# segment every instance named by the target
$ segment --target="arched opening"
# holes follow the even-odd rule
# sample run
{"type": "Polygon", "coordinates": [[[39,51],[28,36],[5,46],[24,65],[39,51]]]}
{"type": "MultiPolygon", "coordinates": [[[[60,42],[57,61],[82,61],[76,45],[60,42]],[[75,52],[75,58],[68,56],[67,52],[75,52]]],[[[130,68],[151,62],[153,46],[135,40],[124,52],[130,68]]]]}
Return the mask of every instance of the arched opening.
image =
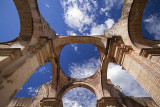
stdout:
{"type": "Polygon", "coordinates": [[[93,93],[89,90],[85,88],[79,87],[78,88],[74,88],[70,90],[66,93],[64,95],[62,99],[63,103],[63,107],[96,107],[97,99],[94,93],[93,93]]]}
{"type": "MultiPolygon", "coordinates": [[[[121,66],[114,63],[109,63],[108,71],[108,79],[110,79],[111,80],[108,85],[109,85],[110,89],[109,88],[111,96],[117,98],[119,102],[123,103],[125,106],[129,107],[134,106],[132,107],[145,106],[157,106],[157,105],[154,100],[150,97],[149,96],[144,90],[136,81],[137,79],[135,80],[131,75],[130,76],[126,70],[122,70],[122,68],[121,66]]],[[[145,84],[140,84],[144,87],[145,84]]],[[[132,75],[134,75],[133,73],[132,75]]]]}
{"type": "Polygon", "coordinates": [[[63,47],[63,48],[60,54],[60,64],[63,71],[66,75],[73,78],[77,78],[79,79],[89,77],[93,75],[97,70],[99,66],[100,62],[100,57],[98,49],[93,45],[92,44],[84,43],[72,43],[74,44],[69,44],[63,47]]]}
{"type": "Polygon", "coordinates": [[[37,71],[36,70],[28,80],[19,91],[14,97],[14,98],[25,97],[31,98],[35,96],[40,86],[52,80],[52,70],[51,63],[50,62],[46,63],[46,64],[39,67],[37,71]]]}
{"type": "Polygon", "coordinates": [[[158,0],[148,0],[148,1],[144,10],[141,24],[142,32],[144,37],[149,39],[156,40],[160,40],[160,18],[159,20],[160,15],[159,10],[160,12],[160,1],[158,0]]]}
{"type": "Polygon", "coordinates": [[[19,36],[20,28],[20,21],[18,13],[15,5],[13,1],[11,0],[2,0],[0,4],[0,15],[1,13],[0,22],[0,27],[1,37],[0,42],[5,42],[10,41],[18,37],[19,36]]]}
{"type": "Polygon", "coordinates": [[[122,66],[119,65],[114,63],[109,63],[107,74],[107,78],[111,80],[111,82],[125,94],[125,96],[143,97],[149,97],[149,96],[145,91],[136,81],[127,71],[122,69],[122,66]]]}

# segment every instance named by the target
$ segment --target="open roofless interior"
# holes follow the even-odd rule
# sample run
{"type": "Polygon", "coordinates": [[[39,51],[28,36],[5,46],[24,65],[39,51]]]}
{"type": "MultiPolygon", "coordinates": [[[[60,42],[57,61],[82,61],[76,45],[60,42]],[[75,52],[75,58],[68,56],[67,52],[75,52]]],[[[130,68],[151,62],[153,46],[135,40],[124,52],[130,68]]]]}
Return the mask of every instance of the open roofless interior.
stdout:
{"type": "Polygon", "coordinates": [[[148,106],[160,106],[160,92],[159,88],[160,70],[160,49],[159,18],[160,14],[156,12],[160,9],[158,8],[159,0],[154,0],[153,2],[145,0],[135,0],[131,1],[125,0],[104,0],[100,1],[94,0],[89,1],[87,0],[67,0],[53,1],[49,0],[45,1],[39,0],[25,0],[3,1],[0,10],[5,10],[0,12],[3,15],[0,19],[2,35],[4,35],[0,41],[0,78],[1,82],[0,87],[0,105],[10,107],[17,106],[46,107],[44,106],[61,107],[103,107],[112,106],[116,107],[123,106],[131,107],[148,106]],[[13,14],[6,14],[11,12],[13,14]]]}

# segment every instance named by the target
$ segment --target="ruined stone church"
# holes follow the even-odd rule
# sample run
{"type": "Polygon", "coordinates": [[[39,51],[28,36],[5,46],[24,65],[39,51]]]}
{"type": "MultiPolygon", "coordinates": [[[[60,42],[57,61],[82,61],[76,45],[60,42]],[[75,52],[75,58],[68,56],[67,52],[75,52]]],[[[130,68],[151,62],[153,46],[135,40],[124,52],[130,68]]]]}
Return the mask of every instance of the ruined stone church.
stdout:
{"type": "Polygon", "coordinates": [[[15,5],[18,11],[20,20],[21,28],[19,37],[17,39],[4,43],[0,43],[0,107],[63,107],[62,100],[63,95],[72,88],[81,87],[87,88],[95,94],[97,98],[97,107],[156,107],[160,106],[160,41],[152,40],[147,39],[143,37],[141,30],[141,21],[143,13],[147,0],[124,0],[123,8],[122,10],[121,17],[117,23],[111,28],[104,33],[104,35],[87,36],[87,35],[76,36],[64,35],[56,35],[55,31],[51,29],[49,25],[45,20],[40,14],[38,7],[37,0],[14,0],[15,5]],[[96,73],[92,76],[87,78],[81,79],[72,78],[65,75],[60,66],[59,59],[62,48],[66,45],[72,43],[89,43],[95,45],[99,51],[100,55],[100,64],[98,69],[96,73]],[[148,94],[151,97],[135,97],[125,96],[119,87],[115,86],[107,77],[107,70],[109,62],[113,62],[120,65],[131,74],[134,78],[148,94]],[[47,62],[51,62],[52,66],[52,80],[48,83],[42,85],[39,89],[37,93],[34,98],[14,98],[15,94],[17,93],[38,67],[45,64],[47,62]]]}

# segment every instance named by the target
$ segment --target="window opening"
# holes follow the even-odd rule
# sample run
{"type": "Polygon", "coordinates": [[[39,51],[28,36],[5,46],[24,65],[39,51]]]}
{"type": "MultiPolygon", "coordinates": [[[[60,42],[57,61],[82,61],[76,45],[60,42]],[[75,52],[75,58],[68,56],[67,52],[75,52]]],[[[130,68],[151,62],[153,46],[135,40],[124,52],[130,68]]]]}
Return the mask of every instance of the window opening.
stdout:
{"type": "Polygon", "coordinates": [[[97,70],[99,66],[100,62],[100,57],[98,49],[93,45],[92,44],[84,43],[72,43],[74,44],[69,44],[65,46],[64,47],[61,52],[60,57],[60,64],[62,69],[64,73],[70,77],[75,78],[84,78],[92,76],[97,70]]]}

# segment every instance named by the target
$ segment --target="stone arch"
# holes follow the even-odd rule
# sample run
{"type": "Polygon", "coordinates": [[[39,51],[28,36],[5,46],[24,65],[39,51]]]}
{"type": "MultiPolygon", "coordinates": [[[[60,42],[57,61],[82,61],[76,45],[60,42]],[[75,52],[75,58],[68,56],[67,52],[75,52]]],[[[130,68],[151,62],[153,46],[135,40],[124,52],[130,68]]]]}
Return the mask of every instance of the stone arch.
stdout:
{"type": "MultiPolygon", "coordinates": [[[[58,64],[56,67],[55,65],[53,69],[59,69],[62,75],[64,75],[68,77],[69,76],[65,75],[64,71],[63,73],[60,65],[60,63],[59,65],[60,53],[61,51],[64,46],[71,43],[88,43],[92,44],[97,47],[97,48],[99,51],[100,57],[100,61],[101,61],[103,56],[106,51],[106,48],[107,42],[106,38],[99,36],[100,37],[94,36],[60,36],[57,38],[53,39],[53,48],[55,59],[54,57],[53,63],[58,63],[58,64]],[[57,51],[54,51],[55,50],[57,51]]],[[[54,73],[56,77],[57,73],[58,72],[53,72],[53,75],[54,73]]]]}
{"type": "Polygon", "coordinates": [[[141,48],[156,48],[160,47],[157,45],[160,44],[160,41],[156,40],[152,40],[144,38],[142,34],[141,27],[141,22],[144,9],[148,0],[133,0],[133,2],[129,13],[128,22],[128,28],[129,36],[132,42],[136,47],[141,48]]]}
{"type": "Polygon", "coordinates": [[[61,89],[57,95],[57,98],[61,100],[65,93],[74,88],[81,87],[85,88],[89,90],[95,94],[97,98],[97,99],[101,99],[101,95],[100,94],[96,89],[96,87],[95,89],[92,85],[82,82],[72,82],[74,83],[70,83],[65,86],[61,89]]]}
{"type": "Polygon", "coordinates": [[[21,29],[20,27],[21,31],[20,29],[20,34],[19,36],[24,40],[30,40],[33,32],[32,17],[32,15],[29,3],[27,0],[19,1],[21,0],[14,0],[15,5],[18,11],[18,15],[19,14],[21,29]]]}
{"type": "Polygon", "coordinates": [[[152,40],[147,39],[143,37],[141,30],[141,21],[143,13],[143,11],[147,2],[147,0],[125,0],[123,5],[122,14],[121,12],[121,17],[117,23],[111,28],[105,32],[105,36],[107,37],[114,36],[121,36],[123,40],[125,45],[131,46],[136,52],[140,52],[142,48],[159,48],[160,41],[152,40]]]}
{"type": "Polygon", "coordinates": [[[107,75],[108,69],[107,71],[108,67],[108,66],[110,59],[106,58],[108,57],[106,55],[103,59],[101,67],[102,72],[101,70],[101,77],[102,75],[101,79],[102,85],[102,89],[105,97],[106,96],[110,96],[111,95],[107,92],[109,91],[105,91],[108,90],[108,86],[105,84],[109,83],[107,82],[108,76],[107,75]]]}
{"type": "MultiPolygon", "coordinates": [[[[20,32],[19,37],[14,40],[8,42],[4,42],[0,44],[11,44],[11,45],[15,43],[15,42],[22,43],[20,42],[18,41],[28,41],[27,45],[25,43],[25,47],[28,45],[28,44],[32,46],[36,44],[40,35],[42,35],[41,19],[37,3],[37,0],[22,0],[24,1],[18,0],[14,0],[14,3],[17,9],[19,15],[20,21],[20,32]]],[[[24,46],[23,42],[21,45],[24,46]]]]}
{"type": "Polygon", "coordinates": [[[41,26],[41,22],[40,15],[37,3],[37,0],[22,0],[24,1],[18,0],[14,0],[14,2],[18,11],[20,19],[21,28],[19,37],[23,39],[21,40],[27,41],[31,41],[30,44],[31,45],[33,45],[37,43],[38,39],[42,32],[41,29],[42,29],[41,26]]]}
{"type": "Polygon", "coordinates": [[[46,37],[50,39],[54,36],[56,35],[55,31],[50,28],[49,25],[41,15],[38,8],[37,0],[22,0],[24,1],[18,0],[13,0],[18,12],[20,20],[20,33],[18,37],[14,40],[6,42],[4,42],[0,43],[0,47],[5,48],[15,48],[14,46],[12,47],[12,45],[18,44],[19,45],[15,47],[17,48],[18,46],[18,48],[25,47],[23,48],[30,46],[35,46],[37,44],[39,37],[46,37]]]}
{"type": "Polygon", "coordinates": [[[59,56],[62,49],[65,45],[72,43],[88,43],[92,44],[97,47],[97,48],[99,51],[101,57],[102,53],[105,53],[105,50],[107,41],[104,37],[98,36],[100,37],[94,36],[58,36],[60,37],[53,40],[53,45],[56,51],[57,56],[59,56]]]}

